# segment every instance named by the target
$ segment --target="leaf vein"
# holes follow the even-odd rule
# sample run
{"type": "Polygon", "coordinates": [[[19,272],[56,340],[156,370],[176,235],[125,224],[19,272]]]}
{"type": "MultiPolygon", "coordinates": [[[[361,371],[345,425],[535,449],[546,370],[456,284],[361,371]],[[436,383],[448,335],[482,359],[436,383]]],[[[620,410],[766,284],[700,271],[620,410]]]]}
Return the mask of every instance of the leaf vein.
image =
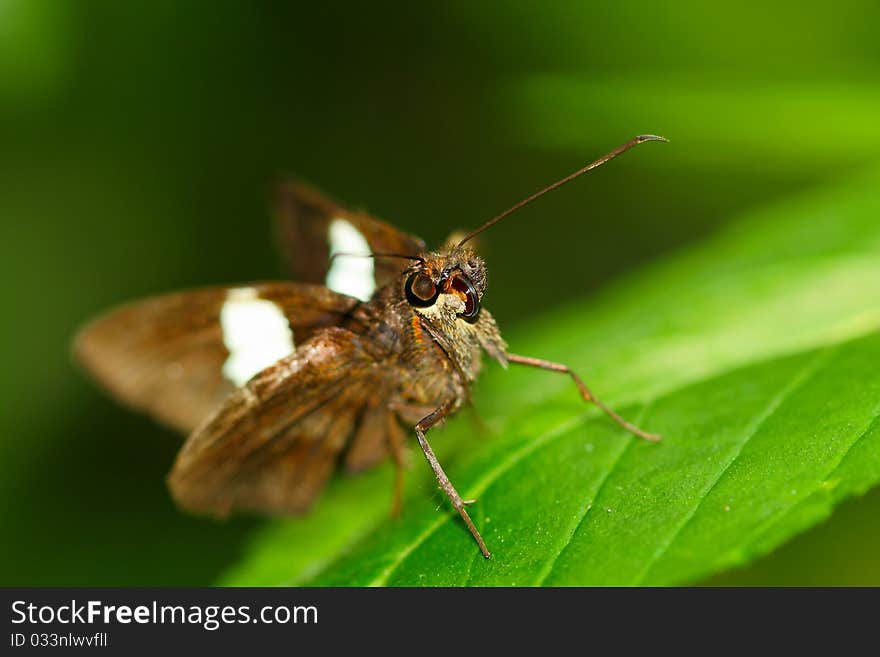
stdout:
{"type": "Polygon", "coordinates": [[[643,584],[658,561],[668,552],[670,548],[694,519],[705,501],[737,461],[751,440],[769,420],[773,417],[785,400],[810,381],[827,361],[836,349],[831,347],[822,350],[794,375],[788,384],[784,386],[761,413],[757,414],[746,430],[745,437],[731,459],[726,463],[717,476],[701,496],[691,511],[671,534],[669,539],[656,551],[633,581],[633,585],[638,586],[643,584]]]}
{"type": "MultiPolygon", "coordinates": [[[[603,477],[590,503],[588,503],[572,526],[571,530],[559,546],[554,555],[549,558],[539,573],[534,586],[541,586],[552,573],[558,560],[574,536],[578,532],[588,516],[617,465],[635,442],[635,438],[631,437],[623,447],[603,477]]],[[[637,424],[641,424],[648,407],[647,405],[636,420],[637,424]]]]}
{"type": "MultiPolygon", "coordinates": [[[[579,424],[584,422],[585,416],[581,414],[554,427],[514,452],[497,466],[489,471],[470,488],[467,497],[476,497],[482,495],[490,485],[511,468],[534,451],[562,435],[579,424]]],[[[414,539],[379,575],[370,582],[369,586],[384,586],[396,570],[402,565],[412,552],[428,539],[446,522],[459,516],[450,512],[443,514],[433,522],[414,539]]]]}
{"type": "Polygon", "coordinates": [[[754,547],[771,526],[777,522],[782,520],[803,504],[807,503],[813,496],[821,490],[824,482],[828,481],[841,466],[849,455],[880,421],[880,405],[878,405],[872,415],[871,419],[865,427],[856,437],[833,466],[809,492],[803,499],[774,514],[759,526],[745,542],[750,547],[754,547]]]}

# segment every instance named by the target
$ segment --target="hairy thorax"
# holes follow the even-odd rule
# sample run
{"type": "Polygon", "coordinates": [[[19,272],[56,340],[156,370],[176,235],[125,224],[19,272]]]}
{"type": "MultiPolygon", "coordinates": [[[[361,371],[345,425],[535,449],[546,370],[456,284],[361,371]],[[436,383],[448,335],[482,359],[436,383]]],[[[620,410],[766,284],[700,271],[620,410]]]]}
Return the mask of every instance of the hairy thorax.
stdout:
{"type": "Polygon", "coordinates": [[[377,367],[388,372],[387,381],[393,382],[395,405],[412,411],[400,413],[405,417],[418,419],[454,399],[456,408],[470,398],[470,386],[481,370],[483,350],[487,351],[491,357],[506,365],[506,346],[490,313],[483,307],[476,318],[470,321],[460,316],[466,309],[465,299],[455,292],[441,293],[429,307],[415,307],[408,302],[403,291],[404,278],[379,290],[370,301],[360,305],[353,310],[348,327],[356,333],[365,333],[364,345],[370,349],[377,367]]]}

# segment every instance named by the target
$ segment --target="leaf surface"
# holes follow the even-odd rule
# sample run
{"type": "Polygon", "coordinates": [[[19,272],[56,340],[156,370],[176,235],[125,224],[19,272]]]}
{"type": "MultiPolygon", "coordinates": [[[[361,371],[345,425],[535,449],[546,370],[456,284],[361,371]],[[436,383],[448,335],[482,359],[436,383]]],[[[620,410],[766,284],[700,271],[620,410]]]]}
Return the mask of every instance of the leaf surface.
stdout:
{"type": "Polygon", "coordinates": [[[706,242],[621,280],[598,296],[533,320],[507,335],[512,351],[563,361],[573,366],[601,397],[642,426],[665,435],[662,444],[649,444],[626,435],[592,408],[583,405],[566,376],[522,368],[487,370],[474,402],[490,429],[483,434],[464,416],[428,436],[462,496],[479,498],[471,513],[494,555],[484,561],[466,530],[445,503],[419,453],[413,452],[406,509],[400,521],[386,519],[391,491],[388,467],[357,479],[336,481],[310,517],[271,524],[256,538],[247,557],[230,571],[224,583],[348,585],[618,585],[687,583],[753,559],[826,517],[838,502],[880,482],[880,215],[879,174],[873,174],[744,216],[706,242]]]}

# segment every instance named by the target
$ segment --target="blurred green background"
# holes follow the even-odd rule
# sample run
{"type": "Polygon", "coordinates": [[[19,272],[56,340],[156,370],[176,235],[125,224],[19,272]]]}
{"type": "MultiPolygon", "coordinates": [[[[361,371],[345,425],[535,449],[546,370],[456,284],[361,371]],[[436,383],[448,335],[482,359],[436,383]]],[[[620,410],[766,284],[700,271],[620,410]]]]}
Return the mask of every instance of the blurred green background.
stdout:
{"type": "MultiPolygon", "coordinates": [[[[587,295],[636,266],[711,233],[738,212],[843,178],[880,160],[880,5],[873,1],[742,3],[730,8],[698,2],[502,2],[372,3],[182,2],[128,3],[63,0],[0,0],[0,268],[4,292],[2,407],[0,414],[1,584],[210,584],[240,553],[257,520],[215,523],[177,513],[163,485],[180,437],[116,406],[74,368],[68,355],[71,336],[84,320],[117,302],[186,286],[276,277],[281,273],[270,235],[267,201],[271,180],[293,171],[350,204],[360,206],[434,242],[484,219],[637,133],[655,132],[672,138],[671,145],[646,145],[495,228],[482,242],[493,280],[487,301],[503,327],[557,304],[587,295]]],[[[832,519],[743,571],[718,576],[715,584],[880,584],[880,492],[843,505],[832,519]]]]}

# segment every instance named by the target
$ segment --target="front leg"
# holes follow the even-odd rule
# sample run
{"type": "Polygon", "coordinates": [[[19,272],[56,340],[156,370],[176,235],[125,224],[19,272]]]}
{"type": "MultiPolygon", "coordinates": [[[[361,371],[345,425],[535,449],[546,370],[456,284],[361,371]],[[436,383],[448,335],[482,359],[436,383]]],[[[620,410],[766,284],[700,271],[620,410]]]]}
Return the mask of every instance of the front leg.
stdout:
{"type": "Polygon", "coordinates": [[[565,365],[545,360],[512,354],[507,354],[507,362],[525,365],[546,370],[568,374],[572,377],[583,399],[588,402],[592,402],[618,424],[625,429],[635,435],[646,440],[655,442],[661,440],[661,436],[647,432],[624,419],[608,407],[594,395],[575,372],[565,365]]]}
{"type": "Polygon", "coordinates": [[[427,460],[435,474],[441,487],[447,495],[452,505],[458,512],[467,526],[485,558],[490,558],[490,554],[482,537],[469,516],[465,507],[473,500],[463,500],[450,481],[436,457],[425,436],[426,432],[452,412],[456,404],[456,399],[451,399],[421,420],[415,427],[420,446],[427,460]]]}

